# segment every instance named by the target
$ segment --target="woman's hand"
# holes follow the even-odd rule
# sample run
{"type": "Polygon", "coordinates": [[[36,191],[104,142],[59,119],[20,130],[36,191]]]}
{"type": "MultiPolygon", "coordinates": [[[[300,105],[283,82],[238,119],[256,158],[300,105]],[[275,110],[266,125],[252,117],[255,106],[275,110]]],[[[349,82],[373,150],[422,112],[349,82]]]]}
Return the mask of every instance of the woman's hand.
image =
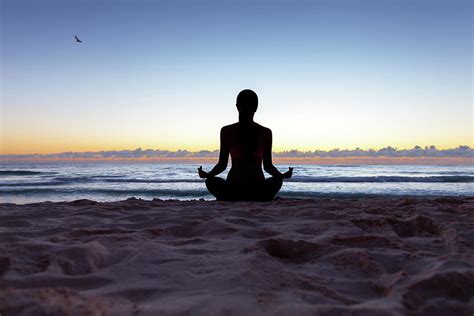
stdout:
{"type": "Polygon", "coordinates": [[[208,173],[204,171],[203,170],[201,165],[198,169],[198,173],[200,178],[208,178],[208,173]]]}
{"type": "Polygon", "coordinates": [[[289,170],[286,172],[282,174],[282,178],[284,179],[288,179],[292,177],[293,169],[292,167],[289,167],[289,170]]]}

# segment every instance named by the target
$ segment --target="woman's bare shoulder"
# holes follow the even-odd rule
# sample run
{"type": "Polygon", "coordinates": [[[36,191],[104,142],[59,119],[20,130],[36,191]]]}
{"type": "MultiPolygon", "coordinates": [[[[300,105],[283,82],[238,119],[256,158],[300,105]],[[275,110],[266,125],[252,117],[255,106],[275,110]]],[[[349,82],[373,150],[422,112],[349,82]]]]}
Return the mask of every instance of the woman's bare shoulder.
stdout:
{"type": "Polygon", "coordinates": [[[234,123],[234,124],[227,125],[222,127],[221,130],[221,131],[226,132],[234,130],[237,126],[238,123],[234,123]]]}
{"type": "Polygon", "coordinates": [[[260,132],[267,135],[267,134],[271,134],[272,133],[271,129],[257,123],[255,123],[258,128],[260,132]]]}

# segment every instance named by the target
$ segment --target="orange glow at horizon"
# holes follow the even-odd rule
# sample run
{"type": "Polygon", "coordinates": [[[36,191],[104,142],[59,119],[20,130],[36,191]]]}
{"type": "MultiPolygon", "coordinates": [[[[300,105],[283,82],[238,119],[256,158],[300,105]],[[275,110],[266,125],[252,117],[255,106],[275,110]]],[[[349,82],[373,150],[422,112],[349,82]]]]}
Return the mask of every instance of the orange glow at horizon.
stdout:
{"type": "MultiPolygon", "coordinates": [[[[80,113],[73,117],[54,116],[50,113],[45,112],[23,117],[21,123],[17,120],[18,114],[13,113],[14,105],[2,109],[2,117],[0,131],[0,155],[13,154],[47,154],[65,152],[148,149],[201,151],[219,149],[219,131],[222,126],[235,122],[237,113],[233,106],[220,107],[218,114],[211,108],[205,109],[191,117],[189,112],[182,110],[168,110],[164,112],[154,107],[145,106],[126,113],[123,109],[116,109],[110,113],[103,109],[90,113],[80,113]],[[206,113],[215,113],[215,117],[208,117],[206,113]]],[[[360,113],[347,102],[335,105],[331,108],[320,108],[310,114],[310,104],[299,105],[309,110],[293,113],[289,122],[285,106],[276,104],[270,107],[263,104],[256,114],[256,122],[271,128],[273,132],[273,151],[278,152],[296,149],[302,151],[341,149],[379,149],[389,146],[401,149],[410,149],[417,145],[423,147],[433,145],[440,149],[449,149],[464,145],[474,147],[472,119],[469,115],[464,115],[453,113],[428,120],[420,121],[404,114],[383,109],[374,109],[370,115],[360,113]],[[346,115],[342,117],[339,111],[345,111],[346,115]]],[[[200,103],[192,107],[203,107],[200,103]]]]}
{"type": "MultiPolygon", "coordinates": [[[[167,143],[164,144],[139,142],[121,142],[117,141],[113,142],[89,142],[79,139],[75,141],[74,139],[68,140],[55,139],[51,140],[37,140],[30,143],[16,137],[13,143],[2,142],[0,145],[0,155],[16,155],[39,154],[56,154],[66,152],[90,152],[107,151],[134,150],[138,148],[144,149],[177,151],[178,150],[186,150],[192,152],[203,150],[215,151],[219,149],[219,144],[215,142],[209,142],[203,146],[191,144],[185,145],[178,145],[167,143]]],[[[293,146],[289,145],[285,147],[277,144],[273,145],[273,152],[280,152],[293,150],[297,150],[302,152],[320,150],[327,151],[338,148],[342,150],[346,149],[351,150],[358,148],[365,150],[372,149],[377,150],[390,146],[399,149],[411,149],[415,146],[424,147],[434,145],[438,150],[451,149],[461,146],[468,146],[474,149],[474,144],[467,139],[463,141],[439,144],[433,143],[428,144],[403,142],[398,144],[391,143],[381,144],[377,146],[364,145],[328,146],[293,146]]]]}

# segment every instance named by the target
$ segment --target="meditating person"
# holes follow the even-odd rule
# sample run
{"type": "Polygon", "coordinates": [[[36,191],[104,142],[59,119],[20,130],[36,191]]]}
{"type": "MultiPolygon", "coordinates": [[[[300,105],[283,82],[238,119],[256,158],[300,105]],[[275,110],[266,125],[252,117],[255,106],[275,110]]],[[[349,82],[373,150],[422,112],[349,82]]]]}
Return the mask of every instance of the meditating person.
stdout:
{"type": "Polygon", "coordinates": [[[256,123],[253,118],[258,106],[258,98],[255,92],[247,89],[238,93],[236,105],[239,113],[239,122],[223,127],[220,133],[220,150],[219,161],[210,172],[205,172],[202,167],[198,167],[198,173],[201,178],[206,178],[206,185],[210,193],[214,195],[219,201],[272,201],[280,189],[284,178],[291,178],[293,169],[290,167],[288,171],[282,174],[272,163],[272,134],[271,130],[256,123]],[[232,165],[226,180],[215,176],[227,169],[229,153],[231,155],[232,165]],[[262,160],[264,170],[272,176],[266,180],[262,169],[262,160]]]}

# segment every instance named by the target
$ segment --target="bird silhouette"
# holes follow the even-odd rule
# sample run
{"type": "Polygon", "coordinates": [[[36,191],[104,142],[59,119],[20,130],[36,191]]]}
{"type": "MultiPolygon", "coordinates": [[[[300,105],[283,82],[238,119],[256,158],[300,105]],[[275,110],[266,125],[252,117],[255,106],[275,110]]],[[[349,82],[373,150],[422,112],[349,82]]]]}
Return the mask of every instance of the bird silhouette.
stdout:
{"type": "Polygon", "coordinates": [[[83,42],[76,36],[75,37],[76,42],[81,43],[83,42]]]}

